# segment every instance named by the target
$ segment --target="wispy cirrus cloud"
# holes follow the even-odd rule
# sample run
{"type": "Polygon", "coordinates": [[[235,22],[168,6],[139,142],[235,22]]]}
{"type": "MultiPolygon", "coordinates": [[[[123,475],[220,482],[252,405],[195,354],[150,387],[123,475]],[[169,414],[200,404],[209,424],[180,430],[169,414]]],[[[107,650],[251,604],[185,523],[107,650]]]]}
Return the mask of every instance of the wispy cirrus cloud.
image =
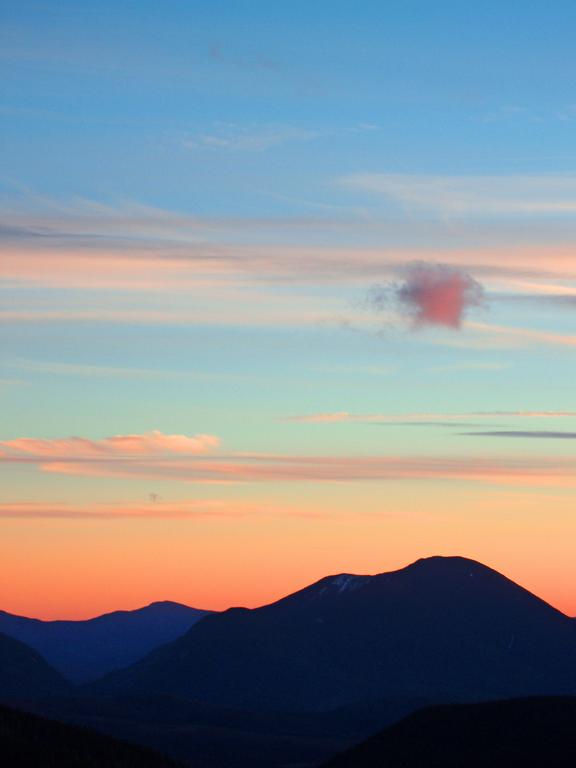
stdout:
{"type": "Polygon", "coordinates": [[[0,520],[21,521],[59,520],[98,521],[104,522],[119,520],[176,520],[221,521],[225,524],[232,520],[255,518],[262,520],[273,520],[283,518],[310,520],[341,519],[345,517],[358,517],[364,515],[372,517],[381,516],[392,517],[394,513],[369,510],[337,510],[314,507],[292,506],[266,500],[256,503],[222,499],[186,499],[176,501],[113,503],[96,503],[78,504],[63,502],[0,502],[0,520]]]}
{"type": "Polygon", "coordinates": [[[354,133],[365,133],[379,130],[379,126],[371,123],[357,123],[346,128],[328,130],[287,124],[263,124],[259,123],[245,124],[218,121],[206,129],[190,134],[183,139],[182,143],[185,148],[194,150],[257,152],[288,143],[312,141],[318,139],[354,133]]]}
{"type": "Polygon", "coordinates": [[[454,480],[494,484],[563,485],[572,486],[576,484],[576,462],[566,460],[534,459],[488,459],[449,457],[403,457],[393,456],[359,457],[238,455],[210,460],[200,457],[188,461],[88,462],[56,461],[42,464],[41,469],[46,472],[79,476],[157,479],[203,484],[310,482],[315,483],[332,483],[373,481],[377,482],[411,480],[454,480]]]}
{"type": "MultiPolygon", "coordinates": [[[[569,347],[576,346],[576,335],[533,329],[512,327],[478,322],[466,321],[465,326],[467,330],[472,331],[473,335],[465,344],[466,346],[484,348],[546,346],[561,346],[569,347]]],[[[440,342],[450,346],[453,342],[449,339],[444,339],[440,342]]]]}
{"type": "Polygon", "coordinates": [[[445,365],[433,366],[428,370],[439,373],[445,372],[464,371],[478,372],[485,371],[500,371],[509,367],[509,363],[485,362],[464,361],[445,365]]]}
{"type": "MultiPolygon", "coordinates": [[[[576,462],[564,458],[416,456],[379,455],[371,456],[291,455],[257,453],[240,453],[207,455],[203,437],[163,436],[152,437],[152,449],[148,437],[142,441],[142,436],[126,436],[127,441],[95,441],[84,438],[75,438],[50,441],[26,438],[1,443],[0,463],[30,464],[47,473],[93,477],[111,477],[147,480],[155,479],[202,484],[289,482],[337,483],[343,482],[421,480],[454,480],[503,484],[575,485],[576,462]]],[[[210,439],[209,448],[214,446],[210,439]]]]}
{"type": "Polygon", "coordinates": [[[45,199],[24,190],[22,200],[2,206],[7,246],[0,267],[0,277],[6,286],[0,318],[7,323],[86,323],[292,327],[317,326],[350,313],[353,302],[352,289],[360,295],[370,283],[376,283],[369,297],[378,312],[378,320],[359,313],[339,325],[378,333],[377,325],[393,326],[399,313],[415,327],[461,329],[463,334],[427,334],[424,342],[468,349],[487,349],[574,345],[570,335],[470,323],[465,316],[480,303],[483,285],[487,296],[510,301],[525,298],[569,312],[575,305],[571,293],[576,276],[576,262],[569,238],[552,246],[537,245],[488,245],[470,249],[469,242],[482,242],[474,228],[455,237],[453,225],[440,225],[433,237],[424,233],[430,222],[420,222],[414,244],[388,220],[362,215],[249,219],[229,217],[198,217],[128,201],[112,204],[80,199],[66,201],[45,199]],[[387,247],[359,246],[368,230],[387,247]]]}
{"type": "Polygon", "coordinates": [[[460,434],[467,436],[491,437],[504,438],[515,438],[571,440],[576,439],[576,432],[543,430],[496,430],[490,431],[465,432],[460,434]]]}
{"type": "MultiPolygon", "coordinates": [[[[302,285],[351,283],[397,276],[399,271],[415,263],[443,263],[448,268],[474,275],[476,279],[500,279],[501,289],[518,292],[513,283],[523,279],[552,280],[576,280],[574,249],[567,242],[576,239],[576,230],[560,242],[535,245],[536,239],[521,246],[517,236],[507,245],[501,242],[481,244],[480,233],[474,229],[457,236],[451,226],[429,231],[430,223],[412,239],[413,230],[393,232],[395,224],[377,217],[355,216],[267,218],[203,217],[161,209],[127,200],[109,204],[80,199],[65,201],[34,199],[0,207],[6,251],[0,267],[0,277],[17,287],[29,285],[50,288],[118,289],[139,292],[185,291],[195,286],[218,288],[244,281],[302,285]],[[384,235],[387,246],[366,246],[365,234],[372,231],[380,244],[384,235]],[[326,245],[316,245],[319,234],[326,245]],[[301,242],[294,243],[295,234],[301,242]]],[[[562,292],[562,282],[558,282],[555,292],[562,292]]],[[[543,291],[535,287],[533,292],[536,297],[543,291]]]]}
{"type": "Polygon", "coordinates": [[[323,424],[349,422],[395,424],[438,422],[453,422],[456,427],[461,421],[480,420],[498,418],[555,419],[568,418],[576,418],[576,411],[521,411],[494,410],[496,411],[474,411],[459,413],[433,412],[417,412],[394,414],[387,413],[365,414],[356,414],[345,411],[309,414],[300,416],[289,417],[288,420],[302,423],[323,424]]]}
{"type": "Polygon", "coordinates": [[[66,363],[50,361],[38,361],[22,359],[17,359],[7,364],[9,367],[29,372],[67,376],[74,376],[90,378],[96,377],[126,379],[159,379],[163,380],[172,378],[204,376],[205,374],[193,372],[131,367],[115,366],[104,366],[75,363],[66,363]]]}
{"type": "Polygon", "coordinates": [[[216,500],[186,500],[175,502],[159,502],[123,504],[76,504],[60,502],[0,502],[0,519],[30,520],[55,519],[99,520],[103,521],[127,519],[171,519],[236,518],[262,514],[264,509],[254,505],[216,500]]]}
{"type": "Polygon", "coordinates": [[[576,215],[576,175],[572,174],[445,176],[379,173],[360,173],[339,178],[338,184],[354,190],[375,194],[408,208],[412,211],[433,212],[443,216],[513,216],[518,215],[543,216],[576,215]]]}
{"type": "MultiPolygon", "coordinates": [[[[29,299],[27,306],[23,306],[22,297],[15,294],[5,302],[5,308],[0,309],[0,318],[6,322],[23,323],[54,322],[77,322],[97,324],[129,324],[182,325],[294,327],[327,325],[331,327],[345,327],[337,312],[342,306],[342,299],[336,296],[324,296],[320,305],[317,295],[292,295],[288,292],[274,291],[263,293],[261,286],[253,285],[244,287],[239,280],[234,290],[230,285],[206,287],[201,284],[187,284],[183,281],[177,288],[164,287],[164,295],[156,301],[127,302],[125,295],[113,294],[101,299],[93,294],[82,305],[82,301],[61,302],[59,295],[52,300],[35,302],[34,297],[29,299]]],[[[160,291],[157,284],[153,290],[160,291]]],[[[132,285],[130,291],[138,288],[132,285]]]]}
{"type": "Polygon", "coordinates": [[[43,254],[35,266],[39,277],[48,277],[52,270],[42,269],[40,259],[61,258],[69,254],[69,268],[73,268],[73,261],[98,259],[109,270],[133,262],[135,275],[144,262],[160,262],[166,268],[193,264],[196,270],[203,266],[202,272],[257,272],[261,277],[287,273],[304,281],[320,272],[329,280],[369,275],[415,261],[440,261],[482,276],[489,274],[514,278],[576,274],[572,242],[576,241],[576,229],[557,221],[540,233],[531,230],[531,222],[513,227],[493,224],[469,223],[445,224],[428,220],[405,223],[355,208],[349,211],[338,209],[337,215],[276,217],[200,216],[188,211],[175,211],[125,199],[104,202],[79,197],[63,200],[39,195],[18,184],[9,195],[0,196],[0,233],[9,248],[18,251],[16,261],[25,260],[41,249],[43,254]],[[298,267],[298,253],[308,266],[305,275],[298,267]],[[331,232],[334,241],[322,246],[315,245],[320,234],[324,244],[331,232]],[[372,232],[377,244],[366,246],[366,236],[372,232]],[[293,244],[296,232],[301,242],[293,244]]]}
{"type": "Polygon", "coordinates": [[[347,411],[334,412],[318,413],[300,416],[289,417],[285,420],[303,423],[317,423],[321,424],[326,423],[338,423],[357,420],[358,419],[347,411]]]}
{"type": "Polygon", "coordinates": [[[208,130],[187,136],[182,142],[184,147],[191,150],[233,151],[256,152],[263,151],[290,142],[311,141],[323,135],[320,131],[288,125],[241,125],[234,123],[217,123],[208,130]]]}
{"type": "Polygon", "coordinates": [[[332,511],[288,506],[271,502],[253,503],[236,500],[232,501],[221,499],[185,499],[171,502],[164,501],[145,503],[140,502],[124,503],[98,503],[78,504],[62,502],[0,502],[0,520],[77,520],[81,521],[150,520],[221,520],[225,521],[256,517],[261,519],[286,517],[313,520],[334,517],[332,511]]]}
{"type": "MultiPolygon", "coordinates": [[[[229,380],[229,374],[196,370],[183,370],[156,368],[147,368],[116,366],[106,366],[77,363],[66,363],[54,361],[41,361],[22,359],[17,359],[5,362],[6,367],[28,372],[61,376],[71,376],[83,378],[106,378],[132,380],[187,380],[207,380],[220,379],[229,380]]],[[[8,380],[3,383],[19,383],[15,380],[8,380]]],[[[248,378],[248,376],[236,376],[235,378],[248,378]]],[[[0,385],[4,382],[0,379],[0,385]]]]}

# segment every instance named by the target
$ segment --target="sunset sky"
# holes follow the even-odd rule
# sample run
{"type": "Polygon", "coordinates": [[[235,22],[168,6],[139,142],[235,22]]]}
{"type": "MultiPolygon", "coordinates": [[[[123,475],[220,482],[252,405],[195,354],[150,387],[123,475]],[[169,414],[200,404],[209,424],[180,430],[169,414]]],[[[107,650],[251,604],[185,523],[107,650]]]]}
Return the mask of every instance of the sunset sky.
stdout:
{"type": "Polygon", "coordinates": [[[41,618],[80,618],[169,598],[202,608],[261,605],[332,572],[383,572],[432,554],[464,554],[496,568],[563,610],[576,616],[576,52],[576,9],[572,0],[507,2],[294,0],[290,2],[161,0],[5,0],[2,4],[2,103],[0,375],[0,609],[41,618]]]}

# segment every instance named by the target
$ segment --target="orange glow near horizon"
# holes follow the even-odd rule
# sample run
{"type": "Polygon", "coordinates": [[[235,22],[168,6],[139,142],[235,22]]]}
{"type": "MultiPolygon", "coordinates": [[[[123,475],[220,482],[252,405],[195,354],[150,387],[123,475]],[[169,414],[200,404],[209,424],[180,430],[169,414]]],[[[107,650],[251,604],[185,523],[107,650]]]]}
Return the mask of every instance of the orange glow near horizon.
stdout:
{"type": "Polygon", "coordinates": [[[0,587],[0,607],[8,612],[44,619],[82,619],[119,609],[134,609],[158,600],[172,600],[200,608],[220,610],[236,605],[254,607],[271,602],[327,575],[341,572],[376,573],[402,568],[418,558],[436,555],[459,555],[475,559],[495,569],[569,615],[576,615],[576,597],[568,586],[576,582],[576,564],[571,556],[576,527],[569,519],[569,499],[557,522],[548,526],[545,547],[542,542],[542,526],[538,516],[522,505],[522,515],[513,515],[514,505],[508,501],[508,515],[501,515],[501,496],[494,494],[491,513],[477,514],[486,502],[485,498],[470,506],[466,521],[458,520],[458,510],[441,510],[439,497],[425,514],[400,506],[396,514],[374,511],[358,516],[336,512],[333,517],[280,515],[263,517],[177,519],[55,520],[4,520],[1,550],[3,577],[0,587]],[[24,548],[10,546],[15,538],[25,543],[24,548]]]}

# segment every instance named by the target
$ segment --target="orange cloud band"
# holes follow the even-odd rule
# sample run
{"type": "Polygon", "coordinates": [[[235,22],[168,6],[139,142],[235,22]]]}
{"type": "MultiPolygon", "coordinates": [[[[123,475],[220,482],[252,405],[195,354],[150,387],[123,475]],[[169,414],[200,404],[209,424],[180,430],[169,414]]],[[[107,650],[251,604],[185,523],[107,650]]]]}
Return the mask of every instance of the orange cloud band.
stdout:
{"type": "Polygon", "coordinates": [[[493,458],[376,456],[372,457],[294,456],[238,455],[211,457],[198,455],[185,458],[147,458],[123,457],[98,459],[85,457],[7,456],[0,457],[0,462],[36,465],[44,472],[68,475],[169,480],[192,483],[300,482],[334,482],[450,479],[501,484],[576,486],[576,461],[567,459],[533,458],[509,459],[502,457],[493,458]]]}

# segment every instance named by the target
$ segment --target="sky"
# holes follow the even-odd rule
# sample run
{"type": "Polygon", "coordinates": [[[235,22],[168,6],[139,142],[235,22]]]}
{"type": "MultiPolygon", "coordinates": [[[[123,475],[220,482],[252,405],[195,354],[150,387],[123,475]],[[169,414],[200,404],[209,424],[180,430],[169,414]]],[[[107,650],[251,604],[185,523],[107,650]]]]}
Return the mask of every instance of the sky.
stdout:
{"type": "Polygon", "coordinates": [[[380,573],[435,554],[468,556],[496,568],[569,614],[576,615],[576,221],[576,9],[573,2],[416,0],[288,2],[161,0],[3,0],[0,205],[2,256],[0,264],[0,609],[40,618],[80,618],[166,599],[211,609],[267,603],[330,573],[380,573]]]}

